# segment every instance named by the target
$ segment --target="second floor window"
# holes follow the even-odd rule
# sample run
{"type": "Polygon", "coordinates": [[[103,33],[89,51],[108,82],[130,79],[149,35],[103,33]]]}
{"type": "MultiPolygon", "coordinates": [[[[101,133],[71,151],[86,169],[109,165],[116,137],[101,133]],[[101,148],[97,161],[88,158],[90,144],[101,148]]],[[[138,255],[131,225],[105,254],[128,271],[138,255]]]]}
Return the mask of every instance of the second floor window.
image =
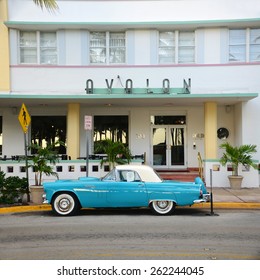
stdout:
{"type": "Polygon", "coordinates": [[[232,62],[255,62],[260,61],[260,29],[251,29],[247,28],[249,29],[235,29],[229,30],[229,61],[232,62]]]}
{"type": "Polygon", "coordinates": [[[249,61],[253,62],[256,61],[260,61],[260,29],[251,29],[250,32],[250,38],[249,55],[249,61]]]}
{"type": "Polygon", "coordinates": [[[178,63],[194,63],[195,61],[195,33],[193,32],[179,32],[178,45],[178,63]]]}
{"type": "Polygon", "coordinates": [[[159,37],[159,63],[175,63],[175,33],[173,32],[160,32],[159,37]]]}
{"type": "Polygon", "coordinates": [[[57,64],[57,47],[56,32],[43,32],[35,31],[37,32],[25,31],[21,31],[20,34],[19,46],[20,52],[20,63],[29,64],[57,64]]]}
{"type": "Polygon", "coordinates": [[[120,64],[125,63],[126,56],[125,37],[125,33],[100,32],[90,32],[90,63],[95,64],[120,64]]]}
{"type": "Polygon", "coordinates": [[[195,63],[195,34],[193,31],[189,32],[177,31],[168,31],[164,32],[159,32],[159,63],[163,64],[164,63],[195,63]]]}
{"type": "Polygon", "coordinates": [[[229,33],[229,61],[232,62],[239,62],[246,61],[246,30],[244,29],[240,30],[230,30],[229,33]]]}

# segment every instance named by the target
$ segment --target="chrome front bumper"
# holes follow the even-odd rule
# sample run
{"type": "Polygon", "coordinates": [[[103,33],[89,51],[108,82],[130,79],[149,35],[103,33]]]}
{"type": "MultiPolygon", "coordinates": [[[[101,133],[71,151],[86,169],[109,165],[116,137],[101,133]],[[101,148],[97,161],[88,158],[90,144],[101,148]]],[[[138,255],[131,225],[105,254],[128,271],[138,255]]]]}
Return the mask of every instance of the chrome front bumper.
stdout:
{"type": "Polygon", "coordinates": [[[46,194],[43,194],[42,197],[42,203],[45,204],[49,204],[49,202],[46,198],[46,194]]]}

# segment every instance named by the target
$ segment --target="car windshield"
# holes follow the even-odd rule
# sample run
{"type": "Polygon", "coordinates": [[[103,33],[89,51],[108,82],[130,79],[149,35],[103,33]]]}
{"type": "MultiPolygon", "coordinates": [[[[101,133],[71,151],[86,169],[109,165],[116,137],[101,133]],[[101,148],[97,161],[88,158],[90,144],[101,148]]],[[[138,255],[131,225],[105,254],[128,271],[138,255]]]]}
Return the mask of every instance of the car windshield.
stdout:
{"type": "Polygon", "coordinates": [[[108,173],[108,174],[104,176],[102,180],[105,181],[116,181],[116,173],[114,168],[113,170],[108,173]]]}

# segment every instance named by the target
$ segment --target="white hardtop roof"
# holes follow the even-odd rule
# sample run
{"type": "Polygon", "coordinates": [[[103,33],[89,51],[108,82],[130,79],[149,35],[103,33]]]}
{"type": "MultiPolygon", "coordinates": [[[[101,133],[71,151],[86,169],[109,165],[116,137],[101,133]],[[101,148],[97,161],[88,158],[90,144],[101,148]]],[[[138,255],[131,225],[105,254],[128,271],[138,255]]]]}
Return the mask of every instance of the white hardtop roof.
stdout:
{"type": "Polygon", "coordinates": [[[141,178],[142,181],[147,182],[162,182],[162,180],[154,170],[152,167],[145,165],[119,165],[115,167],[118,170],[132,170],[137,172],[141,178]]]}

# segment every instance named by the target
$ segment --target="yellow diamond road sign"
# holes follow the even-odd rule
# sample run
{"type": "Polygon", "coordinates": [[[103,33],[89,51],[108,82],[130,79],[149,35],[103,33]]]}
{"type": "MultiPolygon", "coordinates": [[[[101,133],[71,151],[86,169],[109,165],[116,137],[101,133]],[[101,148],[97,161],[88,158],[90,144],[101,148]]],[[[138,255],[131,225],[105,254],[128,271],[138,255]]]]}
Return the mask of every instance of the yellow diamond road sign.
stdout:
{"type": "Polygon", "coordinates": [[[31,118],[24,103],[23,103],[21,107],[21,109],[19,115],[18,114],[18,119],[25,134],[28,130],[28,128],[30,124],[31,120],[31,118]]]}

